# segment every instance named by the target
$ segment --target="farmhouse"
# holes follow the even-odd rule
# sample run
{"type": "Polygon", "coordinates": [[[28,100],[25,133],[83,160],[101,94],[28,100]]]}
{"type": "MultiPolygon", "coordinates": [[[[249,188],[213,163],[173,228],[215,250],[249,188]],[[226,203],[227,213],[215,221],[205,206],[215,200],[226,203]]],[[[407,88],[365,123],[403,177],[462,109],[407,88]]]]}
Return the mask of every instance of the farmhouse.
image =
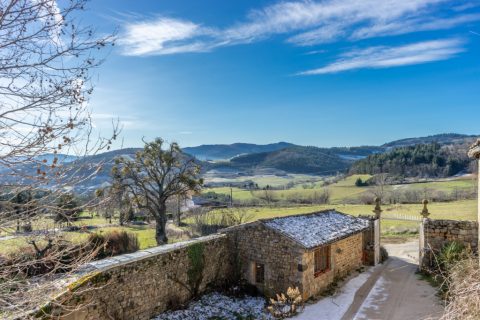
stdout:
{"type": "Polygon", "coordinates": [[[377,245],[371,242],[378,237],[371,235],[378,225],[375,218],[358,218],[332,210],[328,210],[314,213],[262,220],[230,228],[224,230],[233,246],[232,251],[236,253],[237,267],[242,278],[269,297],[280,292],[285,292],[289,286],[298,287],[302,293],[304,300],[315,296],[323,291],[333,282],[336,277],[341,277],[358,268],[365,263],[370,264],[378,259],[369,257],[375,256],[374,249],[377,245]]]}

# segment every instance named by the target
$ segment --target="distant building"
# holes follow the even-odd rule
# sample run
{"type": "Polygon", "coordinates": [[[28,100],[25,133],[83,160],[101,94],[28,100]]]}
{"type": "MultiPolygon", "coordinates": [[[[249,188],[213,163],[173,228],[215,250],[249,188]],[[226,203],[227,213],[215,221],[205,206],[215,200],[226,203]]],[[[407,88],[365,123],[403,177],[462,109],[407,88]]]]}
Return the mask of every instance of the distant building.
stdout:
{"type": "Polygon", "coordinates": [[[226,229],[222,232],[227,234],[232,245],[232,249],[237,255],[237,267],[240,273],[240,277],[256,287],[267,296],[272,296],[277,293],[286,292],[287,287],[298,287],[302,293],[304,299],[316,296],[326,289],[333,282],[335,278],[344,276],[365,264],[373,264],[378,263],[378,246],[379,238],[373,235],[379,232],[377,218],[359,218],[332,210],[320,212],[262,220],[226,229]]]}

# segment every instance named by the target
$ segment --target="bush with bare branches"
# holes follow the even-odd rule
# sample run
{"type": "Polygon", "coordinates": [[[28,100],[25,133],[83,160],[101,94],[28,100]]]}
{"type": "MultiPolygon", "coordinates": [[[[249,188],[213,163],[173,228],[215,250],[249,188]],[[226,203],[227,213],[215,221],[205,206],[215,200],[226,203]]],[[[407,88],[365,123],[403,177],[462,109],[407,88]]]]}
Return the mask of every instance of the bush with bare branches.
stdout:
{"type": "MultiPolygon", "coordinates": [[[[94,138],[88,99],[93,90],[92,71],[102,62],[103,57],[95,52],[112,44],[113,35],[97,36],[91,27],[82,26],[79,21],[87,0],[75,0],[60,2],[53,0],[6,0],[0,2],[0,87],[0,215],[0,234],[12,235],[22,229],[27,231],[44,218],[56,214],[67,216],[74,208],[57,207],[57,200],[67,190],[74,190],[80,180],[88,179],[98,171],[101,165],[88,167],[87,174],[79,175],[83,166],[67,166],[65,158],[72,155],[80,157],[108,149],[118,134],[118,128],[114,123],[112,136],[108,138],[94,138]]],[[[39,306],[57,288],[53,280],[60,271],[74,272],[76,268],[93,256],[89,251],[72,259],[68,258],[72,248],[60,240],[55,233],[47,232],[47,239],[43,246],[39,236],[33,233],[30,250],[23,251],[34,255],[35,259],[2,259],[8,263],[0,269],[0,318],[9,318],[21,314],[20,318],[27,318],[26,312],[39,306]],[[32,272],[41,264],[47,272],[32,272]],[[65,258],[69,261],[66,269],[65,258]]],[[[80,209],[90,204],[79,204],[80,209]]]]}

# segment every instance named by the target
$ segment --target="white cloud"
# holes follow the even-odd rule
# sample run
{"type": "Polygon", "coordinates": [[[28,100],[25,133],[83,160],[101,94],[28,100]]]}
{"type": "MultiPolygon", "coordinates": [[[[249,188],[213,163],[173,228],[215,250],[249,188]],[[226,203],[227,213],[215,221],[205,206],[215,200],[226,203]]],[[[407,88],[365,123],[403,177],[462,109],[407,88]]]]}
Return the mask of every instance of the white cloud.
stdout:
{"type": "Polygon", "coordinates": [[[480,14],[465,14],[448,18],[413,18],[389,22],[383,22],[373,25],[355,30],[352,34],[350,38],[354,40],[383,36],[387,36],[404,34],[421,31],[445,30],[470,22],[480,21],[480,14]]]}
{"type": "Polygon", "coordinates": [[[304,46],[308,46],[336,41],[340,37],[344,36],[345,32],[343,27],[341,23],[332,23],[331,25],[327,25],[313,30],[298,34],[289,38],[287,41],[294,44],[304,46]]]}
{"type": "Polygon", "coordinates": [[[466,12],[470,7],[468,2],[455,0],[336,0],[317,1],[305,0],[281,2],[259,9],[251,10],[241,22],[223,28],[207,26],[187,20],[164,17],[151,18],[143,21],[126,23],[119,41],[124,50],[124,54],[137,56],[174,54],[189,52],[205,52],[219,47],[249,43],[263,40],[274,35],[286,34],[288,43],[300,46],[308,46],[343,40],[353,41],[373,37],[395,35],[423,31],[448,29],[463,24],[480,20],[480,14],[466,12]],[[449,10],[450,6],[463,4],[463,10],[449,10]]]}
{"type": "Polygon", "coordinates": [[[352,51],[344,54],[336,61],[323,67],[302,72],[298,75],[313,75],[335,73],[350,70],[366,68],[385,68],[419,64],[435,61],[446,60],[465,50],[464,47],[465,41],[455,38],[451,39],[427,41],[394,47],[389,47],[381,46],[352,51]]]}
{"type": "Polygon", "coordinates": [[[135,55],[133,56],[171,54],[183,52],[199,52],[209,50],[210,46],[206,41],[194,40],[196,38],[204,36],[212,36],[215,32],[211,29],[205,28],[197,24],[187,21],[162,17],[151,21],[145,21],[132,23],[128,23],[125,28],[125,32],[120,38],[119,43],[123,46],[125,55],[135,55]]]}

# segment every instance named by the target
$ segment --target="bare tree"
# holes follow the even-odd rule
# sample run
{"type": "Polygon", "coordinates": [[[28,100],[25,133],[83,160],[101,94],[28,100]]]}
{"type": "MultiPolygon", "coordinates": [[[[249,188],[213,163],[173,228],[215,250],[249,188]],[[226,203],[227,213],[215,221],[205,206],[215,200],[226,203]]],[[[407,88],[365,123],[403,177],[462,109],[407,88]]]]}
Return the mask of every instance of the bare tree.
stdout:
{"type": "Polygon", "coordinates": [[[165,144],[162,139],[158,138],[152,142],[146,143],[142,151],[138,151],[134,160],[121,157],[116,160],[116,164],[112,170],[113,179],[127,189],[135,203],[139,208],[144,209],[156,220],[156,240],[158,244],[163,244],[168,242],[166,233],[167,213],[167,201],[177,196],[183,197],[187,196],[190,192],[198,191],[203,182],[202,178],[199,178],[200,168],[194,161],[194,159],[189,158],[183,154],[177,143],[172,143],[166,146],[164,151],[165,144]]]}
{"type": "MultiPolygon", "coordinates": [[[[15,232],[18,218],[27,224],[37,217],[65,210],[56,205],[58,198],[64,193],[63,189],[68,188],[72,189],[77,181],[77,170],[65,165],[60,154],[73,154],[80,156],[108,149],[118,133],[116,125],[110,138],[94,138],[87,98],[92,92],[91,71],[101,63],[103,58],[95,52],[112,44],[113,36],[97,37],[92,27],[82,27],[78,20],[85,5],[86,0],[69,0],[59,4],[54,0],[0,0],[0,177],[2,201],[9,202],[21,193],[43,195],[29,198],[25,203],[12,206],[2,206],[0,213],[0,232],[4,234],[15,232]],[[20,216],[14,213],[21,212],[20,216]]],[[[49,297],[48,292],[55,287],[43,277],[36,277],[34,286],[28,279],[30,267],[47,264],[55,265],[56,258],[64,257],[66,246],[53,234],[47,232],[46,245],[42,246],[32,234],[29,241],[38,253],[33,261],[12,259],[7,262],[0,258],[0,317],[9,317],[25,311],[20,318],[27,318],[29,311],[49,297]]],[[[89,259],[71,258],[67,269],[63,263],[62,271],[71,271],[82,262],[89,259]]],[[[55,268],[49,268],[47,275],[60,271],[55,268]]],[[[65,208],[69,213],[73,208],[65,208]]],[[[91,169],[93,175],[97,169],[91,169]]]]}
{"type": "Polygon", "coordinates": [[[167,212],[171,213],[172,214],[174,219],[174,223],[178,226],[180,226],[183,213],[183,212],[186,208],[186,203],[187,199],[185,196],[181,195],[176,195],[178,196],[172,197],[167,201],[167,212]]]}
{"type": "Polygon", "coordinates": [[[388,180],[388,174],[386,173],[381,173],[379,174],[378,174],[374,177],[375,185],[376,186],[373,191],[373,192],[377,198],[378,197],[382,199],[385,198],[385,194],[386,192],[385,188],[387,184],[388,180]]]}

